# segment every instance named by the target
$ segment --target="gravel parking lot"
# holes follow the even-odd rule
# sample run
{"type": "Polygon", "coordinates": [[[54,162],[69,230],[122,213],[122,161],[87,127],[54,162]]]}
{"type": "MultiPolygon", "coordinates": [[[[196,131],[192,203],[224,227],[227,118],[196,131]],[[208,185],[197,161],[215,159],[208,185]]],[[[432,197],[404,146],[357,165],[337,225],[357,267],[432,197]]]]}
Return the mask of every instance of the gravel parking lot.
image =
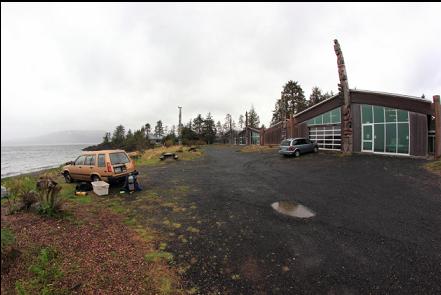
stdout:
{"type": "Polygon", "coordinates": [[[178,265],[188,265],[183,277],[195,284],[201,294],[213,293],[250,294],[405,294],[441,294],[441,179],[421,168],[425,160],[382,156],[362,155],[343,156],[339,154],[322,152],[295,158],[284,158],[274,153],[240,153],[237,147],[206,147],[204,157],[193,161],[177,161],[164,166],[140,168],[144,187],[164,189],[175,184],[188,185],[189,189],[184,202],[196,205],[194,218],[181,219],[182,229],[195,228],[188,242],[177,239],[170,243],[178,265]],[[317,214],[310,219],[298,219],[282,215],[274,211],[270,204],[279,201],[293,201],[309,208],[317,214]]]}

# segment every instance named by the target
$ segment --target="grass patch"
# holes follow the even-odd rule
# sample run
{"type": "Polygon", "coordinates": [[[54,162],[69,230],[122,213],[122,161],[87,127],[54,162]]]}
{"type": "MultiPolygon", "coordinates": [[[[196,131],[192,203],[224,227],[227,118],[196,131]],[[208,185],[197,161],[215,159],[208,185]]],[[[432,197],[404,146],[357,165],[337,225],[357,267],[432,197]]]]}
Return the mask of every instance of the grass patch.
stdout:
{"type": "Polygon", "coordinates": [[[135,217],[128,217],[124,220],[124,224],[128,225],[129,226],[135,226],[137,223],[137,221],[135,217]]]}
{"type": "Polygon", "coordinates": [[[15,236],[11,230],[7,228],[1,228],[1,254],[4,255],[7,251],[15,242],[15,236]]]}
{"type": "Polygon", "coordinates": [[[28,294],[68,294],[67,290],[55,288],[55,285],[60,278],[64,276],[59,267],[56,260],[57,252],[49,247],[41,249],[36,260],[28,269],[31,274],[31,278],[24,280],[20,280],[16,282],[16,292],[21,295],[28,294]]]}
{"type": "Polygon", "coordinates": [[[80,204],[88,204],[92,202],[92,197],[90,195],[80,196],[75,196],[74,194],[74,196],[70,198],[73,201],[80,204]]]}
{"type": "Polygon", "coordinates": [[[136,165],[140,165],[153,166],[159,165],[164,163],[167,161],[162,161],[158,158],[164,153],[177,153],[180,160],[192,160],[202,156],[203,153],[202,150],[198,149],[195,151],[189,151],[189,147],[185,147],[176,145],[178,146],[164,147],[160,147],[144,151],[144,153],[135,160],[136,165]]]}
{"type": "Polygon", "coordinates": [[[441,175],[441,159],[435,161],[433,161],[426,164],[424,166],[426,169],[437,174],[441,175]]]}
{"type": "Polygon", "coordinates": [[[189,226],[187,229],[187,231],[194,233],[199,233],[200,231],[200,230],[194,227],[189,226]]]}
{"type": "Polygon", "coordinates": [[[118,214],[121,214],[126,212],[126,208],[123,206],[121,201],[116,199],[107,203],[107,207],[111,209],[114,212],[118,214]]]}
{"type": "Polygon", "coordinates": [[[239,149],[240,152],[248,153],[265,152],[274,152],[278,150],[278,146],[256,145],[247,145],[239,149]]]}
{"type": "Polygon", "coordinates": [[[164,260],[170,263],[171,262],[173,261],[173,257],[174,258],[172,253],[163,251],[154,251],[156,252],[151,252],[145,255],[144,257],[147,262],[157,262],[161,260],[164,260]]]}

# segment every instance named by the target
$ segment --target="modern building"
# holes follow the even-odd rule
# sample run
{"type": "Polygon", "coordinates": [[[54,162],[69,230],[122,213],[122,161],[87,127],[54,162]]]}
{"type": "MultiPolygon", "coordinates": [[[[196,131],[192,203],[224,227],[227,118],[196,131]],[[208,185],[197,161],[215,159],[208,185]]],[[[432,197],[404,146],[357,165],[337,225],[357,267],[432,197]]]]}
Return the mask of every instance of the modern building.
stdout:
{"type": "Polygon", "coordinates": [[[239,138],[238,144],[261,144],[260,136],[261,130],[261,129],[248,126],[245,127],[245,128],[238,133],[238,140],[239,138]]]}
{"type": "Polygon", "coordinates": [[[441,116],[440,95],[433,96],[433,102],[419,97],[371,91],[349,89],[346,69],[342,51],[338,41],[334,39],[334,49],[336,54],[339,78],[339,94],[317,104],[267,129],[261,130],[260,138],[261,144],[278,144],[281,140],[291,137],[305,137],[317,143],[321,149],[326,149],[347,152],[359,152],[411,156],[426,156],[433,153],[436,159],[441,157],[441,116]]]}
{"type": "MultiPolygon", "coordinates": [[[[358,90],[350,90],[350,101],[349,108],[351,127],[351,152],[361,152],[398,155],[425,156],[434,152],[436,143],[440,144],[441,138],[435,136],[435,124],[440,118],[435,118],[435,110],[440,108],[439,97],[434,97],[434,102],[416,97],[378,92],[358,90]]],[[[313,141],[317,142],[321,149],[336,150],[342,150],[342,137],[345,131],[342,123],[344,102],[341,95],[336,95],[301,112],[286,121],[285,126],[286,137],[306,137],[313,141]]],[[[270,128],[261,132],[262,144],[276,144],[270,134],[275,131],[270,128]]]]}

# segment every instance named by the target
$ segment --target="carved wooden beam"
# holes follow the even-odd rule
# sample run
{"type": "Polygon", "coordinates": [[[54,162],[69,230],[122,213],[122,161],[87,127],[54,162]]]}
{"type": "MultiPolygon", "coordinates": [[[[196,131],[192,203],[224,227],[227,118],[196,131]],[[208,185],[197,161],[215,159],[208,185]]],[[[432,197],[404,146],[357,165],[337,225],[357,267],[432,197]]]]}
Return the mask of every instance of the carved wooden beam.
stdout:
{"type": "Polygon", "coordinates": [[[352,120],[351,116],[350,95],[347,74],[343,54],[339,43],[336,38],[334,41],[334,50],[337,57],[337,62],[339,78],[340,82],[338,86],[339,86],[339,90],[343,97],[344,103],[342,109],[342,118],[343,118],[341,127],[342,131],[342,151],[346,153],[350,153],[353,149],[352,138],[352,120]]]}

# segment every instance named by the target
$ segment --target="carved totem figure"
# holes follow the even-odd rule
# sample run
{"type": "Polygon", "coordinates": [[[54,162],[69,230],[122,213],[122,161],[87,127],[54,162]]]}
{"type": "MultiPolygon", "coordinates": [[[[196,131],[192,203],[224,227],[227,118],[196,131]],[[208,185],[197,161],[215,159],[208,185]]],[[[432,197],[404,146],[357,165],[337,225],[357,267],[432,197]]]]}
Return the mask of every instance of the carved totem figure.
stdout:
{"type": "Polygon", "coordinates": [[[340,82],[339,86],[341,87],[341,94],[343,97],[344,104],[342,108],[342,151],[346,153],[347,152],[352,152],[352,123],[350,101],[350,94],[349,90],[347,74],[345,66],[343,54],[340,45],[336,39],[334,41],[334,48],[337,58],[337,62],[339,78],[340,82]]]}

